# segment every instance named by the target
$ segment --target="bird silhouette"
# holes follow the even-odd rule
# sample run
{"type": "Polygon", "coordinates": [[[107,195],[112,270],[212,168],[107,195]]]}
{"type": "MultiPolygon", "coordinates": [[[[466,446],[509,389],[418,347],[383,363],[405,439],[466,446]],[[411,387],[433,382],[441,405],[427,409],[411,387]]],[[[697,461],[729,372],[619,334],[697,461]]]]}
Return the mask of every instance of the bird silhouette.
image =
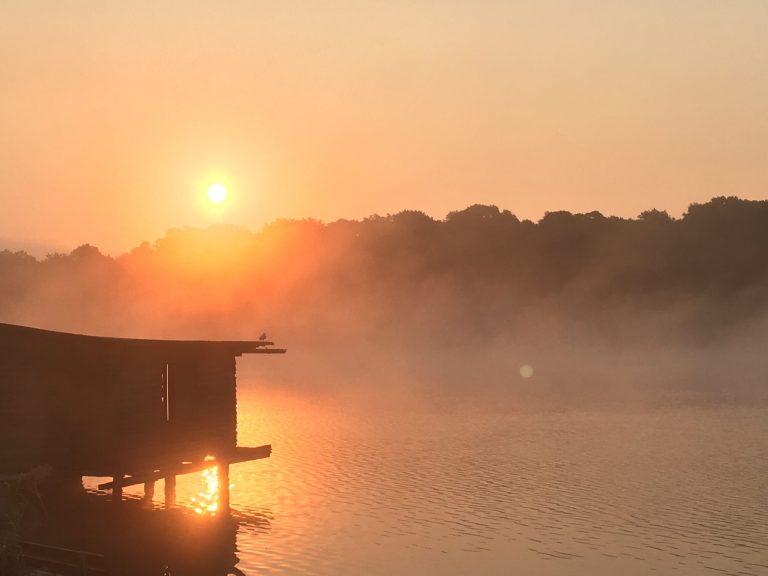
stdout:
{"type": "Polygon", "coordinates": [[[259,336],[259,340],[262,341],[266,340],[267,339],[267,335],[266,332],[264,332],[259,336]]]}

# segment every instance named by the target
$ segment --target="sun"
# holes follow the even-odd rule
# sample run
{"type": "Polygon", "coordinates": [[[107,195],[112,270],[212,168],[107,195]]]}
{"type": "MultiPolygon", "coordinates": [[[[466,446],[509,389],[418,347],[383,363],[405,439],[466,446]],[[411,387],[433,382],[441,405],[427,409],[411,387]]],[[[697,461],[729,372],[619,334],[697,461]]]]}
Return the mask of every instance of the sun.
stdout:
{"type": "Polygon", "coordinates": [[[220,204],[226,200],[227,196],[227,189],[223,184],[219,183],[213,183],[208,187],[207,194],[210,201],[216,204],[220,204]]]}

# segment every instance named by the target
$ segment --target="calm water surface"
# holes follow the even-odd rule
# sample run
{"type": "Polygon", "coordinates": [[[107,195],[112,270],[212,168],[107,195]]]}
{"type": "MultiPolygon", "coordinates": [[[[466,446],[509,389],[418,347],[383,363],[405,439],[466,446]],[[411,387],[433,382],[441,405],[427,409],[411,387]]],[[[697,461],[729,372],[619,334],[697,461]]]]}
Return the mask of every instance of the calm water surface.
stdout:
{"type": "MultiPolygon", "coordinates": [[[[360,407],[297,394],[279,393],[242,381],[239,387],[240,445],[274,444],[272,459],[232,466],[232,506],[240,522],[237,538],[239,568],[250,576],[258,574],[593,574],[768,574],[768,408],[726,407],[547,412],[514,414],[477,410],[471,411],[360,407]]],[[[197,474],[179,479],[179,500],[188,503],[205,485],[197,474]]]]}

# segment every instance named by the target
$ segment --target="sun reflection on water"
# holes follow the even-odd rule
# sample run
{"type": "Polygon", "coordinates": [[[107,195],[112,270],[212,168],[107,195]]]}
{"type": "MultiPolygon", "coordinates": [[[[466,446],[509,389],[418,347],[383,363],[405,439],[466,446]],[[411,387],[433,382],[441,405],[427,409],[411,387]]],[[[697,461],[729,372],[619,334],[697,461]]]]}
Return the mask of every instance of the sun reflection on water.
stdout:
{"type": "MultiPolygon", "coordinates": [[[[196,496],[191,498],[191,502],[193,509],[197,514],[202,515],[206,514],[213,515],[219,510],[219,484],[218,465],[202,470],[202,480],[204,484],[204,489],[196,496]]],[[[211,461],[215,458],[211,456],[206,456],[205,461],[211,461]]]]}

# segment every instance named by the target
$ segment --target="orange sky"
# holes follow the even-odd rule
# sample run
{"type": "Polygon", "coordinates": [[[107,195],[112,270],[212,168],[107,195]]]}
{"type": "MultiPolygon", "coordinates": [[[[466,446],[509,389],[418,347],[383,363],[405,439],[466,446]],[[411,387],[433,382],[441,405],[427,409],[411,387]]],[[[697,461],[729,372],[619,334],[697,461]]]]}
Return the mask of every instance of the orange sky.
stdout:
{"type": "Polygon", "coordinates": [[[353,218],[417,208],[437,217],[472,203],[494,203],[524,217],[537,219],[548,209],[591,210],[631,217],[652,206],[678,214],[690,203],[721,194],[763,199],[768,189],[768,3],[763,0],[645,0],[609,2],[593,0],[291,2],[170,0],[129,2],[26,0],[0,4],[0,247],[38,244],[67,250],[88,241],[114,254],[161,235],[169,227],[226,221],[254,228],[278,217],[353,218]],[[214,178],[227,183],[231,196],[222,209],[212,210],[204,199],[205,185],[214,178]]]}

